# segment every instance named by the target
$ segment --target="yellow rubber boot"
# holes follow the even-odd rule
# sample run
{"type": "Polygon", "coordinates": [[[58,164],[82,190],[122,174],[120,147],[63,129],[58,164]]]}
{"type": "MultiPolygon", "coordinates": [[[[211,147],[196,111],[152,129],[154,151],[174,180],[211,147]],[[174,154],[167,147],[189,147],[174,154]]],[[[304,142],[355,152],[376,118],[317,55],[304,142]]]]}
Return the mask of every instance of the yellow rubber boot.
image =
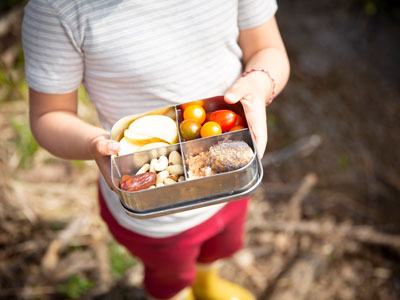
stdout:
{"type": "Polygon", "coordinates": [[[183,299],[186,300],[196,300],[192,289],[191,287],[187,294],[183,299]]]}
{"type": "Polygon", "coordinates": [[[249,291],[242,287],[238,285],[223,279],[219,277],[218,273],[219,269],[219,265],[214,263],[209,265],[205,264],[198,265],[197,273],[195,283],[192,287],[196,300],[257,300],[249,291]]]}
{"type": "MultiPolygon", "coordinates": [[[[187,287],[171,298],[167,299],[163,299],[166,300],[196,300],[194,296],[193,291],[191,287],[187,287]]],[[[147,299],[150,300],[161,300],[150,296],[148,296],[147,299]]]]}

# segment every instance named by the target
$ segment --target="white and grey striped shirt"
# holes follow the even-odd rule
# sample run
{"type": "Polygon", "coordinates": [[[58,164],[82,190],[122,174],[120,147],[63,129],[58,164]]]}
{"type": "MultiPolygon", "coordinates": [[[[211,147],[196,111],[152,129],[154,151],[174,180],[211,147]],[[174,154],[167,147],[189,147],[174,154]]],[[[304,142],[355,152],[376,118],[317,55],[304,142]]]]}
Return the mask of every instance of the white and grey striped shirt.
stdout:
{"type": "MultiPolygon", "coordinates": [[[[114,123],[125,115],[153,110],[157,108],[223,94],[238,77],[242,71],[241,57],[242,53],[237,43],[239,30],[252,28],[267,22],[275,13],[278,6],[274,0],[87,0],[30,0],[25,9],[22,32],[27,83],[30,87],[38,91],[53,94],[66,93],[77,89],[82,82],[96,108],[101,122],[108,131],[114,123]]],[[[110,210],[122,226],[144,235],[156,237],[164,237],[178,233],[202,222],[215,213],[222,205],[203,208],[149,220],[135,220],[125,215],[120,207],[116,196],[102,183],[102,189],[110,210]]]]}

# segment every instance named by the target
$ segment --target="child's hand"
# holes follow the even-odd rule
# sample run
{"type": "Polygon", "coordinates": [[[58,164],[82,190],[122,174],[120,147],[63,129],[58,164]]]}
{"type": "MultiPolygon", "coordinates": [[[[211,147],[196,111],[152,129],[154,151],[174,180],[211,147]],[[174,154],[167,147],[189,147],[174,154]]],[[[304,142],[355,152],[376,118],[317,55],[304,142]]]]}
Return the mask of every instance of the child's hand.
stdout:
{"type": "Polygon", "coordinates": [[[252,131],[255,137],[257,150],[260,158],[262,158],[266,148],[268,136],[267,133],[266,106],[266,101],[269,97],[271,92],[271,83],[268,77],[264,74],[260,72],[254,72],[244,77],[238,79],[232,87],[225,93],[225,101],[232,104],[241,101],[245,112],[248,124],[252,131]]]}
{"type": "Polygon", "coordinates": [[[105,135],[101,135],[90,141],[90,150],[91,154],[96,162],[104,178],[111,189],[114,189],[111,179],[110,160],[110,155],[116,154],[120,151],[120,147],[119,143],[113,140],[109,139],[109,137],[105,135]]]}

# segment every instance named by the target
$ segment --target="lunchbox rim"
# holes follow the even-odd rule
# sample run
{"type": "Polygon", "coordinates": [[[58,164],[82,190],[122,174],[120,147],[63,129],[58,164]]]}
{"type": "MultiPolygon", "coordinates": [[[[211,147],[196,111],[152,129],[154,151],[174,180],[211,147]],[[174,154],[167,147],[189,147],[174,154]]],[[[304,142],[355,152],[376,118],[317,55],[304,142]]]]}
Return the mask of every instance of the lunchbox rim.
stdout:
{"type": "MultiPolygon", "coordinates": [[[[251,142],[254,155],[246,165],[234,170],[210,175],[203,177],[189,179],[185,170],[185,181],[174,183],[168,186],[180,186],[178,184],[190,182],[193,184],[205,179],[221,178],[220,180],[230,175],[236,178],[243,172],[244,178],[248,178],[247,183],[242,179],[239,181],[245,183],[241,186],[237,184],[230,186],[240,187],[231,193],[224,189],[220,190],[226,193],[215,193],[204,197],[185,199],[181,201],[173,202],[164,202],[160,205],[151,207],[154,201],[147,205],[143,205],[143,201],[138,195],[143,194],[142,198],[146,197],[146,192],[151,190],[147,196],[154,200],[154,191],[161,190],[167,186],[161,186],[143,190],[135,191],[127,191],[120,188],[116,181],[126,174],[121,174],[116,163],[118,159],[117,155],[111,155],[110,167],[112,184],[118,195],[120,204],[125,212],[132,217],[140,219],[145,219],[197,208],[230,201],[248,196],[258,188],[263,178],[263,169],[253,133],[250,126],[246,126],[248,127],[238,130],[247,143],[251,142]],[[142,206],[147,207],[143,209],[138,209],[132,208],[142,206]],[[114,171],[117,172],[118,177],[114,176],[114,171]],[[132,207],[127,206],[129,203],[132,207]]],[[[201,139],[192,140],[182,140],[179,131],[179,125],[181,121],[180,111],[183,104],[192,102],[197,100],[166,106],[146,112],[126,115],[115,122],[111,129],[110,135],[112,139],[117,140],[121,139],[121,130],[124,131],[127,124],[142,116],[151,115],[156,111],[163,111],[168,112],[170,108],[175,110],[175,121],[178,131],[178,140],[175,144],[161,145],[158,147],[125,154],[119,157],[124,157],[133,156],[140,153],[163,149],[168,153],[168,147],[176,147],[182,156],[182,163],[186,171],[186,159],[190,157],[186,157],[184,145],[201,139]],[[114,129],[118,131],[113,134],[114,129]]],[[[247,125],[247,120],[244,109],[242,105],[232,104],[237,107],[231,109],[242,116],[247,125]]],[[[223,95],[208,98],[200,99],[205,101],[215,99],[222,102],[223,95]]],[[[229,108],[231,104],[223,102],[223,106],[229,108]]],[[[231,134],[232,132],[225,132],[219,135],[220,136],[231,134]]],[[[215,136],[201,138],[203,139],[214,138],[215,136]]],[[[203,186],[208,183],[210,182],[203,182],[203,186]]],[[[209,109],[214,104],[209,104],[209,109]]],[[[198,192],[198,196],[203,194],[198,192]]],[[[185,188],[184,184],[181,188],[185,188]]]]}

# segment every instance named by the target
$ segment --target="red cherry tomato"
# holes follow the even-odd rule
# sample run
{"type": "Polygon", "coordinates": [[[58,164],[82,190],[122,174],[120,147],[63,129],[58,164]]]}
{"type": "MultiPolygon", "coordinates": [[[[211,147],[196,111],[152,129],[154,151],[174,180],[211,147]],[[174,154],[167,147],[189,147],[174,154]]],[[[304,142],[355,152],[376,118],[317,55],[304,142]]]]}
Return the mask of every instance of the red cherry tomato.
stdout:
{"type": "Polygon", "coordinates": [[[222,131],[221,127],[218,123],[211,121],[207,122],[201,127],[200,133],[201,137],[205,137],[217,135],[222,133],[222,131]]]}
{"type": "Polygon", "coordinates": [[[231,132],[239,130],[246,128],[245,127],[241,125],[236,125],[230,129],[229,132],[231,132]]]}
{"type": "Polygon", "coordinates": [[[205,121],[206,117],[206,113],[203,107],[200,106],[196,104],[194,104],[189,106],[184,110],[183,115],[183,119],[185,120],[192,119],[197,121],[201,124],[205,121]]]}
{"type": "Polygon", "coordinates": [[[180,132],[182,137],[186,140],[192,140],[200,137],[200,133],[201,125],[198,121],[190,119],[186,120],[184,120],[180,125],[180,132]]]}
{"type": "Polygon", "coordinates": [[[239,125],[241,126],[245,126],[245,123],[242,117],[238,114],[237,115],[237,120],[235,124],[235,126],[239,125]]]}
{"type": "Polygon", "coordinates": [[[209,122],[210,121],[210,117],[212,113],[213,112],[208,112],[207,111],[206,116],[205,122],[209,122]]]}
{"type": "Polygon", "coordinates": [[[235,124],[237,120],[237,116],[233,111],[229,110],[218,110],[213,112],[210,116],[210,120],[216,122],[220,125],[223,132],[225,132],[232,128],[235,124]]]}

